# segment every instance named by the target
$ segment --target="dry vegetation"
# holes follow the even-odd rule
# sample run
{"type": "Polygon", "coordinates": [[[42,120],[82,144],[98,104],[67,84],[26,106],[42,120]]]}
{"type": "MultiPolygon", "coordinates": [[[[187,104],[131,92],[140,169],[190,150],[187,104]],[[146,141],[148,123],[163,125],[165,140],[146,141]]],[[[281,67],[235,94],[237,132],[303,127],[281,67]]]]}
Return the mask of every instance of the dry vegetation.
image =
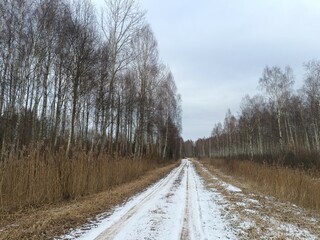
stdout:
{"type": "Polygon", "coordinates": [[[320,212],[320,173],[315,171],[311,172],[307,172],[302,170],[270,166],[249,161],[245,161],[213,159],[214,160],[210,160],[210,164],[227,174],[232,176],[247,184],[256,191],[273,196],[283,201],[288,201],[303,207],[320,212]]]}
{"type": "MultiPolygon", "coordinates": [[[[168,164],[172,159],[178,159],[181,152],[180,120],[180,100],[172,73],[159,59],[156,39],[140,8],[135,0],[105,0],[103,16],[97,13],[93,5],[88,1],[71,1],[65,0],[31,1],[10,0],[4,2],[0,0],[0,20],[2,24],[0,39],[0,239],[7,228],[6,221],[12,218],[12,226],[16,226],[15,221],[22,211],[26,222],[32,220],[24,212],[33,215],[38,214],[42,225],[55,225],[62,213],[58,210],[52,215],[41,217],[38,212],[47,205],[64,204],[105,191],[111,191],[124,183],[128,184],[160,166],[158,161],[168,164]]],[[[21,231],[21,236],[15,235],[18,240],[27,230],[21,226],[28,223],[20,223],[17,228],[21,231]]],[[[69,225],[73,220],[72,210],[65,224],[69,225]]],[[[104,205],[112,204],[110,199],[104,201],[104,205]]],[[[123,194],[128,196],[135,191],[131,190],[123,194]]]]}
{"type": "MultiPolygon", "coordinates": [[[[97,214],[106,212],[114,206],[124,201],[136,193],[146,188],[147,186],[161,178],[176,166],[176,164],[172,164],[154,169],[149,171],[146,170],[146,165],[143,165],[144,161],[140,160],[138,164],[132,164],[133,160],[107,161],[99,166],[103,166],[104,170],[100,169],[101,173],[98,173],[98,168],[90,173],[85,170],[85,166],[82,165],[83,172],[87,172],[88,176],[94,173],[99,174],[113,170],[114,180],[107,180],[109,177],[105,177],[107,184],[104,187],[109,190],[96,194],[93,194],[68,201],[62,201],[52,204],[45,204],[37,208],[25,208],[13,213],[3,212],[0,215],[0,239],[48,239],[67,232],[72,228],[83,224],[89,221],[91,216],[94,220],[97,214]],[[114,171],[118,171],[117,177],[115,177],[114,171]],[[127,182],[130,178],[135,180],[127,182]],[[120,184],[120,182],[125,183],[127,184],[120,184]],[[118,172],[124,172],[121,174],[118,172]],[[143,178],[137,175],[143,176],[143,178]]],[[[81,185],[80,175],[75,177],[78,174],[73,174],[73,182],[79,182],[77,187],[73,190],[80,193],[81,185]]],[[[45,186],[49,189],[49,184],[46,185],[44,180],[39,186],[45,186]]],[[[45,191],[42,189],[38,192],[45,195],[45,191]]],[[[89,183],[93,186],[97,186],[98,183],[89,183]]],[[[70,184],[70,187],[75,186],[75,184],[70,184]]],[[[55,197],[61,196],[61,193],[55,197]]]]}
{"type": "Polygon", "coordinates": [[[216,160],[213,165],[208,159],[200,162],[194,160],[197,171],[204,179],[207,187],[222,194],[225,198],[218,200],[220,205],[224,206],[222,214],[229,220],[232,228],[236,229],[235,233],[238,239],[318,239],[320,236],[320,214],[315,211],[311,211],[305,208],[300,207],[289,202],[278,200],[271,196],[261,192],[256,186],[252,185],[252,181],[244,181],[244,177],[235,177],[235,175],[230,175],[230,171],[228,170],[224,161],[216,160]],[[229,187],[230,185],[240,187],[236,190],[229,187]]]}
{"type": "Polygon", "coordinates": [[[19,159],[11,158],[6,161],[0,162],[0,208],[1,212],[12,212],[18,209],[30,206],[38,206],[46,203],[50,203],[68,199],[73,199],[82,196],[107,190],[113,187],[136,179],[147,171],[156,167],[158,163],[149,159],[113,159],[104,155],[95,156],[94,154],[87,154],[83,152],[78,152],[70,159],[66,157],[64,152],[53,155],[44,153],[39,155],[39,151],[33,151],[29,154],[19,159]]]}

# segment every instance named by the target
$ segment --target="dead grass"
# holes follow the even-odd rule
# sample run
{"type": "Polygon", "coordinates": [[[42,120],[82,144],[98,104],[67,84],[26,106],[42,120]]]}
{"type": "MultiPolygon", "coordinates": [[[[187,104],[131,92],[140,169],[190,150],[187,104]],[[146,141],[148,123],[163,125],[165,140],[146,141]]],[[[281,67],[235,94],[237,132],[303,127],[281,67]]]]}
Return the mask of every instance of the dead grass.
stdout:
{"type": "Polygon", "coordinates": [[[24,208],[37,207],[49,203],[53,203],[65,200],[71,200],[79,197],[96,193],[110,189],[115,186],[134,180],[146,172],[157,167],[157,163],[149,159],[111,159],[110,157],[102,155],[97,156],[80,152],[74,153],[72,159],[66,157],[64,152],[53,155],[44,153],[40,154],[39,151],[32,151],[19,159],[11,158],[0,163],[0,213],[12,213],[24,208]]]}
{"type": "MultiPolygon", "coordinates": [[[[90,217],[94,218],[97,214],[105,212],[113,206],[124,201],[129,197],[141,191],[149,185],[161,178],[176,166],[176,164],[172,164],[167,166],[159,168],[149,171],[136,180],[116,186],[104,192],[87,196],[72,200],[49,205],[44,205],[36,209],[29,208],[21,210],[12,214],[5,214],[1,215],[0,228],[0,239],[48,239],[66,233],[73,227],[79,226],[87,222],[90,217]]],[[[117,178],[117,182],[121,180],[121,178],[117,178]]]]}
{"type": "Polygon", "coordinates": [[[297,228],[306,230],[315,236],[320,236],[319,219],[319,215],[314,211],[310,211],[292,204],[289,202],[278,201],[274,198],[269,196],[267,197],[262,193],[259,188],[253,187],[252,182],[241,177],[237,177],[228,173],[228,168],[223,161],[216,161],[217,166],[208,160],[201,160],[201,162],[194,160],[197,172],[202,176],[208,188],[213,189],[223,195],[227,201],[221,200],[217,203],[225,206],[222,215],[229,219],[232,227],[239,230],[235,233],[238,239],[307,239],[305,233],[301,232],[290,232],[286,226],[292,226],[297,228]],[[242,192],[234,192],[227,189],[224,183],[228,183],[241,188],[242,192]]]}
{"type": "Polygon", "coordinates": [[[286,168],[275,167],[256,163],[248,161],[239,161],[235,160],[231,161],[214,159],[209,161],[211,165],[229,175],[231,175],[241,182],[244,182],[253,189],[264,194],[273,196],[282,201],[287,201],[295,204],[299,206],[320,212],[320,174],[315,172],[311,173],[307,173],[302,170],[297,170],[286,168]]]}

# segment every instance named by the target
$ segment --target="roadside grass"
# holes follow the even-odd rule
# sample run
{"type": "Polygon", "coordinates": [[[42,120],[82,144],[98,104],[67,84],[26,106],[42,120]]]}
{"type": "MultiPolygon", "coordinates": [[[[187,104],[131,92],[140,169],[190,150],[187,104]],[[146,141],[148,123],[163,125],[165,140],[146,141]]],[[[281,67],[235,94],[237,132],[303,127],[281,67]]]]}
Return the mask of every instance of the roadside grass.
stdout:
{"type": "MultiPolygon", "coordinates": [[[[35,208],[29,207],[22,208],[18,211],[12,212],[2,212],[0,215],[0,239],[51,239],[60,235],[68,233],[72,229],[81,226],[86,223],[93,221],[93,226],[97,215],[102,213],[106,213],[114,206],[122,203],[135,194],[143,190],[151,184],[162,178],[172,170],[178,163],[176,162],[162,167],[158,167],[137,175],[137,170],[130,170],[122,174],[118,172],[119,177],[112,181],[117,185],[106,185],[107,190],[95,194],[91,194],[83,197],[79,196],[69,201],[61,201],[42,205],[35,208]],[[136,180],[127,180],[134,177],[136,180]],[[130,176],[125,177],[126,173],[130,176]]],[[[123,168],[136,168],[131,160],[127,160],[123,159],[121,163],[116,164],[100,165],[104,167],[110,167],[109,171],[124,170],[123,168]]],[[[141,170],[146,168],[140,166],[141,170]]],[[[142,164],[145,160],[140,160],[142,164]]],[[[112,175],[115,176],[116,172],[112,175]]]]}
{"type": "Polygon", "coordinates": [[[278,201],[270,194],[267,195],[258,188],[253,186],[251,181],[246,180],[242,177],[238,177],[229,173],[223,161],[216,160],[216,163],[219,167],[212,165],[212,160],[206,159],[199,160],[194,160],[197,172],[202,176],[207,187],[222,194],[229,203],[224,207],[223,214],[226,218],[231,220],[231,226],[237,229],[236,235],[238,239],[308,239],[308,232],[315,236],[320,236],[319,219],[319,214],[315,211],[295,205],[287,201],[278,201]],[[241,188],[241,192],[236,192],[228,190],[225,183],[241,188]]]}
{"type": "Polygon", "coordinates": [[[156,161],[151,159],[131,158],[119,158],[115,159],[105,155],[88,154],[81,151],[74,153],[72,158],[67,158],[64,152],[54,154],[41,153],[37,149],[26,154],[22,153],[19,159],[12,157],[4,161],[0,161],[0,213],[9,212],[14,212],[27,207],[37,207],[49,203],[53,203],[65,200],[71,200],[79,197],[101,192],[112,188],[120,184],[126,183],[138,178],[148,171],[159,166],[156,161]]]}
{"type": "Polygon", "coordinates": [[[295,169],[285,168],[256,163],[249,161],[214,159],[208,160],[211,165],[226,174],[236,178],[238,181],[243,182],[255,191],[275,197],[282,201],[287,201],[297,205],[320,213],[320,173],[316,171],[311,171],[307,172],[300,169],[295,169]]]}

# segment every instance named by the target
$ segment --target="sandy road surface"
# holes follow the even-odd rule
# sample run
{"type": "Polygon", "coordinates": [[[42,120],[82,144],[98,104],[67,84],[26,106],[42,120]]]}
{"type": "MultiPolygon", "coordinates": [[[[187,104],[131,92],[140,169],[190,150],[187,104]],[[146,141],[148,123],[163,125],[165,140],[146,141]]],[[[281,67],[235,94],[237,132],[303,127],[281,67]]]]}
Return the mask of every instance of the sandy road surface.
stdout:
{"type": "Polygon", "coordinates": [[[189,160],[183,159],[179,167],[175,169],[166,177],[150,188],[146,191],[135,197],[131,201],[120,207],[110,216],[101,222],[98,227],[82,235],[79,239],[173,239],[234,239],[232,232],[228,228],[221,216],[219,207],[214,200],[217,196],[205,188],[204,184],[196,172],[193,164],[189,160]]]}

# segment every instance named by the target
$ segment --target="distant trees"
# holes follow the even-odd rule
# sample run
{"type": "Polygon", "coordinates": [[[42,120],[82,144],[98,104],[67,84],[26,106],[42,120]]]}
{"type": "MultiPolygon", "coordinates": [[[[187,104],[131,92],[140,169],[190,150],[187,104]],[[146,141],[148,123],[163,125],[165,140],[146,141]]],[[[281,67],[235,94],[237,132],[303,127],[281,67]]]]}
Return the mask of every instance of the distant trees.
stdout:
{"type": "MultiPolygon", "coordinates": [[[[305,83],[302,89],[303,97],[306,106],[309,113],[309,127],[310,127],[309,131],[312,136],[311,141],[312,146],[313,145],[315,150],[320,151],[319,133],[320,101],[320,62],[313,60],[305,64],[306,76],[305,83]]],[[[309,138],[306,126],[303,126],[305,130],[306,134],[306,145],[310,148],[309,138]]]]}
{"type": "Polygon", "coordinates": [[[267,67],[264,69],[263,76],[259,81],[260,87],[265,91],[267,96],[269,100],[274,106],[276,113],[277,122],[279,135],[279,146],[282,151],[283,148],[281,119],[286,99],[288,99],[294,82],[293,77],[292,69],[290,67],[286,67],[284,72],[279,67],[275,66],[271,68],[267,67]]]}
{"type": "Polygon", "coordinates": [[[292,69],[287,66],[284,70],[276,66],[272,67],[266,67],[259,82],[260,87],[264,94],[251,97],[247,95],[243,99],[240,106],[241,111],[238,116],[234,116],[228,109],[223,126],[221,123],[216,124],[213,129],[210,138],[197,140],[194,149],[198,156],[208,156],[215,157],[249,159],[293,166],[316,167],[320,167],[319,136],[320,104],[320,62],[315,60],[305,63],[305,79],[303,87],[299,91],[294,92],[292,87],[294,82],[292,69]]]}
{"type": "Polygon", "coordinates": [[[45,0],[45,1],[8,0],[0,3],[0,144],[1,160],[11,155],[18,155],[22,148],[39,146],[53,152],[63,149],[70,157],[74,150],[81,149],[88,152],[105,153],[115,156],[139,156],[148,155],[161,158],[177,157],[176,153],[180,153],[180,144],[168,145],[180,139],[180,107],[179,97],[170,70],[159,61],[156,38],[144,18],[144,14],[133,0],[106,0],[103,16],[97,17],[90,1],[45,0]]]}

